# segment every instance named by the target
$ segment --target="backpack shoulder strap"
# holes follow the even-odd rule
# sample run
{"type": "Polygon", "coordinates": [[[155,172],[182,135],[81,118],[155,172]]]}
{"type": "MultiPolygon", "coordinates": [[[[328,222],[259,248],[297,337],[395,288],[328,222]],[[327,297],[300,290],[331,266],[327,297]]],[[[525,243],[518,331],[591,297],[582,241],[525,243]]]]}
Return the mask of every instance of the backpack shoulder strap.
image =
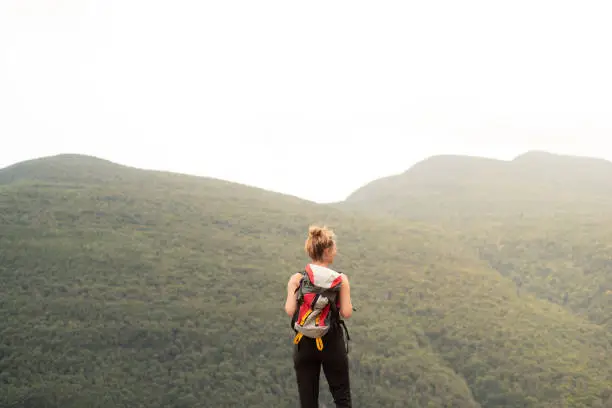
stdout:
{"type": "Polygon", "coordinates": [[[303,287],[303,283],[305,278],[306,270],[301,270],[303,271],[298,272],[302,274],[302,278],[299,285],[293,293],[298,295],[296,300],[297,304],[296,310],[293,315],[291,321],[291,327],[295,332],[295,328],[294,325],[297,320],[302,302],[303,302],[303,295],[302,291],[303,287]]]}
{"type": "MultiPolygon", "coordinates": [[[[330,303],[330,308],[335,319],[334,323],[339,330],[340,328],[344,329],[345,337],[345,341],[346,353],[348,354],[350,350],[349,344],[350,340],[350,336],[345,322],[342,318],[339,310],[337,305],[335,301],[330,303]]],[[[355,308],[352,309],[355,310],[355,308]]]]}

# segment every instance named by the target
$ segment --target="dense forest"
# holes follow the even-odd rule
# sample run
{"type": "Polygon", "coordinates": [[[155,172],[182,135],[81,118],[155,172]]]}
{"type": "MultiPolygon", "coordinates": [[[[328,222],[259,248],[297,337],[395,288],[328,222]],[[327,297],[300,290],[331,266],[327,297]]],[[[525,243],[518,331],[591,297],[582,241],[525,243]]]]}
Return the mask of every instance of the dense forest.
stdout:
{"type": "MultiPolygon", "coordinates": [[[[23,162],[0,171],[0,407],[297,407],[297,395],[291,357],[293,333],[283,309],[287,278],[308,262],[302,248],[309,224],[318,222],[334,228],[339,238],[338,268],[350,277],[356,312],[348,323],[351,339],[350,366],[355,407],[612,407],[612,342],[606,286],[612,243],[601,201],[580,197],[580,211],[543,216],[539,210],[525,215],[526,204],[539,208],[532,198],[523,198],[516,214],[506,210],[471,223],[476,211],[460,213],[471,201],[466,195],[453,210],[451,199],[428,208],[441,211],[438,217],[422,217],[424,206],[411,215],[412,201],[394,200],[396,208],[370,206],[365,186],[360,199],[334,205],[319,205],[292,197],[220,180],[130,168],[87,156],[63,155],[23,162]]],[[[321,406],[333,407],[322,376],[321,406]]],[[[440,196],[430,188],[418,200],[440,196]]],[[[520,192],[508,176],[508,188],[520,192]]]]}
{"type": "Polygon", "coordinates": [[[612,331],[612,231],[608,226],[612,220],[612,163],[605,160],[529,151],[509,162],[482,158],[455,156],[437,156],[420,162],[402,174],[375,181],[361,188],[337,206],[367,214],[384,214],[407,220],[418,220],[443,226],[491,267],[514,282],[518,293],[529,292],[542,299],[559,305],[612,331]]]}

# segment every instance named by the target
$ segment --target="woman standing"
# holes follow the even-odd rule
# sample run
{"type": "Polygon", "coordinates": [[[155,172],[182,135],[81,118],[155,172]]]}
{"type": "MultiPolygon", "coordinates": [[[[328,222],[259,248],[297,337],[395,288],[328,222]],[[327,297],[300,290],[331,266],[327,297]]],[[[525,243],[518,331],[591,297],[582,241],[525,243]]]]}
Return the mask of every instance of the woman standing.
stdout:
{"type": "MultiPolygon", "coordinates": [[[[298,335],[293,356],[301,408],[317,408],[318,404],[320,371],[322,367],[335,403],[337,408],[352,408],[348,364],[348,356],[343,333],[339,324],[332,324],[328,332],[320,339],[311,338],[306,336],[298,335]]],[[[312,261],[306,267],[306,274],[312,276],[316,273],[318,277],[322,276],[325,281],[330,282],[340,280],[339,300],[338,307],[339,315],[348,319],[352,314],[353,309],[350,294],[350,287],[348,277],[329,268],[337,252],[334,232],[325,227],[311,226],[305,245],[305,249],[312,261]]],[[[304,277],[304,273],[295,273],[288,282],[285,310],[289,316],[295,317],[298,307],[296,293],[304,277]]]]}

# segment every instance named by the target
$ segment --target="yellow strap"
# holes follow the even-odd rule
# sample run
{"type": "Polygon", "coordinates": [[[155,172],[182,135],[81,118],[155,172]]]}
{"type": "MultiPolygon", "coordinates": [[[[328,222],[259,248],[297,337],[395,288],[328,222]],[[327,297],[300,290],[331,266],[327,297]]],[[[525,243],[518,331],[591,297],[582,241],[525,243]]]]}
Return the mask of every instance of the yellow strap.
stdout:
{"type": "Polygon", "coordinates": [[[303,335],[302,333],[297,333],[293,340],[294,344],[298,344],[300,341],[303,335]]]}
{"type": "Polygon", "coordinates": [[[308,310],[303,316],[300,322],[298,323],[301,325],[302,325],[306,322],[305,321],[312,312],[312,310],[308,310]]]}
{"type": "Polygon", "coordinates": [[[317,348],[320,352],[321,351],[323,350],[323,342],[321,338],[316,338],[316,342],[317,348]]]}

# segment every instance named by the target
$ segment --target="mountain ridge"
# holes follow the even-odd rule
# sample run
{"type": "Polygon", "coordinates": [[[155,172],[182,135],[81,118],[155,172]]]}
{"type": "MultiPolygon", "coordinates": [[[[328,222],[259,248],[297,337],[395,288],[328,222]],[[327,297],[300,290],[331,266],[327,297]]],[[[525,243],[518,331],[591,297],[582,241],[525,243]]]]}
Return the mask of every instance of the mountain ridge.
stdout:
{"type": "Polygon", "coordinates": [[[466,157],[436,157],[418,164],[401,174],[376,181],[364,186],[336,207],[370,216],[377,214],[397,219],[418,220],[437,225],[451,231],[495,270],[514,281],[519,291],[527,291],[545,300],[556,303],[612,331],[612,298],[611,273],[606,265],[612,257],[612,232],[605,227],[612,219],[612,162],[603,159],[580,156],[563,155],[531,150],[508,161],[474,159],[466,157]],[[439,171],[454,167],[452,171],[439,171]]]}
{"type": "MultiPolygon", "coordinates": [[[[429,166],[437,165],[441,162],[448,165],[450,161],[453,168],[462,170],[462,166],[473,166],[489,164],[498,167],[502,166],[523,165],[544,160],[548,163],[579,164],[575,162],[604,165],[612,172],[612,162],[606,159],[589,156],[585,156],[554,153],[543,150],[528,150],[508,160],[484,156],[457,154],[441,154],[429,156],[415,163],[402,172],[380,177],[365,183],[350,194],[343,200],[322,205],[334,205],[343,203],[353,200],[354,196],[367,187],[375,184],[380,181],[393,180],[417,171],[430,171],[429,166]]],[[[21,173],[21,177],[26,177],[25,172],[38,169],[38,177],[48,177],[44,172],[61,163],[69,171],[67,164],[78,166],[92,166],[98,170],[105,167],[109,170],[120,171],[124,170],[161,173],[170,176],[182,176],[221,181],[243,187],[253,188],[315,203],[309,199],[248,184],[207,176],[198,175],[182,172],[138,167],[120,163],[93,155],[78,153],[61,153],[57,154],[28,159],[0,168],[0,183],[7,183],[11,176],[16,179],[16,175],[11,173],[21,173]]]]}
{"type": "Polygon", "coordinates": [[[28,182],[47,181],[94,182],[99,183],[121,181],[139,183],[143,175],[153,175],[158,176],[156,180],[168,184],[178,179],[195,183],[204,183],[228,186],[250,191],[253,194],[261,194],[273,197],[282,197],[287,200],[294,201],[301,201],[316,204],[315,202],[295,195],[271,190],[253,185],[220,178],[166,170],[143,168],[121,163],[91,155],[75,153],[64,153],[55,155],[39,157],[18,162],[0,169],[0,185],[23,180],[28,182]]]}
{"type": "Polygon", "coordinates": [[[404,172],[374,180],[353,191],[345,200],[333,204],[340,208],[397,215],[403,214],[415,219],[434,221],[439,217],[449,218],[476,217],[494,215],[514,216],[532,213],[542,215],[549,212],[586,211],[603,211],[612,206],[612,162],[602,159],[564,155],[535,151],[529,151],[510,160],[454,155],[432,156],[415,164],[404,172]]]}

